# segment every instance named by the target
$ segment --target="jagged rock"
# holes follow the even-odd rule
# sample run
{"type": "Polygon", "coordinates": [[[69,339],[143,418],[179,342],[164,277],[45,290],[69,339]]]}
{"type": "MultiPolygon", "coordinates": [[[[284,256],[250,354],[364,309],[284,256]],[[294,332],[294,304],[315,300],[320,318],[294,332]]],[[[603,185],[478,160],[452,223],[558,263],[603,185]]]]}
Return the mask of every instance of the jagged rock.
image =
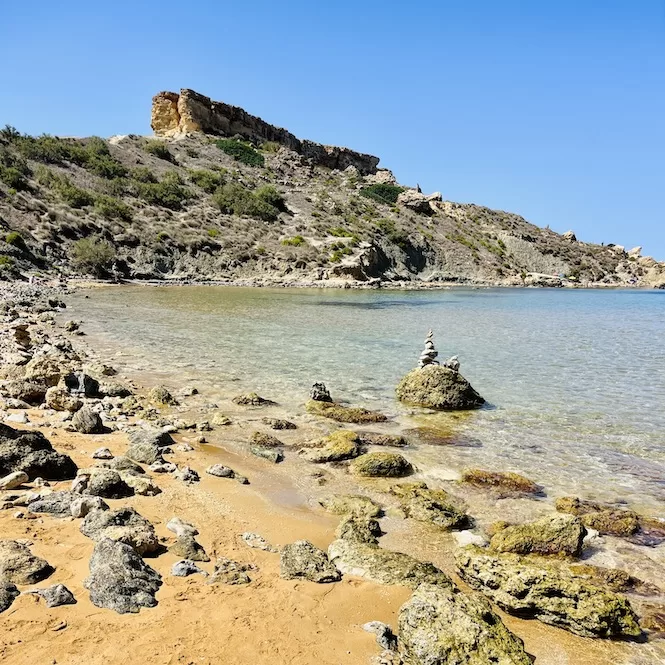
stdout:
{"type": "Polygon", "coordinates": [[[542,493],[542,488],[532,481],[525,477],[513,472],[496,472],[477,469],[467,469],[462,472],[461,481],[484,489],[490,489],[501,497],[525,495],[537,495],[542,493]]]}
{"type": "Polygon", "coordinates": [[[37,380],[29,381],[21,379],[17,379],[6,382],[2,389],[8,397],[20,400],[31,405],[39,405],[44,401],[47,390],[49,387],[46,382],[37,380]]]}
{"type": "Polygon", "coordinates": [[[101,468],[108,468],[120,472],[128,472],[134,474],[144,474],[145,470],[137,463],[125,456],[117,456],[112,458],[114,459],[101,461],[97,466],[101,468]]]}
{"type": "Polygon", "coordinates": [[[82,400],[72,395],[64,388],[57,386],[49,388],[45,394],[45,403],[48,408],[58,411],[67,411],[73,413],[82,408],[83,404],[82,400]]]}
{"type": "Polygon", "coordinates": [[[97,392],[99,397],[109,397],[126,398],[132,396],[132,391],[127,387],[121,384],[103,381],[105,382],[100,382],[97,392]]]}
{"type": "Polygon", "coordinates": [[[579,563],[581,564],[573,564],[568,567],[568,571],[574,576],[587,580],[593,584],[610,590],[616,592],[626,592],[633,591],[645,595],[659,595],[661,590],[650,584],[636,578],[632,576],[626,571],[614,568],[608,568],[587,564],[579,563]]]}
{"type": "Polygon", "coordinates": [[[338,495],[320,501],[320,505],[326,510],[335,514],[342,515],[348,514],[371,518],[381,516],[383,511],[380,505],[370,498],[362,495],[338,495]]]}
{"type": "Polygon", "coordinates": [[[109,510],[109,506],[104,502],[102,498],[97,496],[75,496],[70,503],[70,512],[73,518],[83,518],[90,512],[93,510],[109,510]]]}
{"type": "Polygon", "coordinates": [[[328,549],[328,557],[341,573],[365,578],[378,583],[403,585],[414,589],[423,583],[430,583],[449,587],[453,584],[447,575],[432,564],[427,562],[422,562],[406,554],[383,549],[379,547],[346,539],[337,539],[331,543],[328,549]]]}
{"type": "Polygon", "coordinates": [[[376,638],[376,642],[381,648],[393,651],[397,648],[397,638],[390,627],[385,623],[378,621],[371,621],[362,626],[363,630],[375,634],[376,638]]]}
{"type": "Polygon", "coordinates": [[[346,430],[338,430],[320,440],[321,447],[301,450],[300,453],[302,457],[311,462],[320,463],[339,461],[353,458],[358,456],[361,451],[358,441],[358,437],[354,432],[346,430]]]}
{"type": "Polygon", "coordinates": [[[340,539],[344,539],[371,545],[378,545],[378,538],[383,534],[379,525],[376,519],[354,515],[346,515],[341,520],[335,532],[336,537],[340,539]]]}
{"type": "Polygon", "coordinates": [[[639,516],[633,511],[625,509],[615,508],[606,504],[583,500],[575,497],[562,497],[556,500],[555,506],[557,511],[578,516],[584,525],[606,535],[630,536],[640,529],[639,516]]]}
{"type": "Polygon", "coordinates": [[[253,445],[266,448],[278,447],[282,447],[284,444],[280,440],[273,436],[269,434],[257,431],[255,431],[250,438],[250,443],[253,445]]]}
{"type": "Polygon", "coordinates": [[[277,553],[279,550],[275,547],[269,544],[263,537],[258,534],[249,532],[245,532],[240,536],[249,547],[273,553],[277,553]]]}
{"type": "Polygon", "coordinates": [[[519,554],[539,554],[543,555],[560,554],[572,556],[580,556],[582,549],[583,541],[587,531],[579,519],[573,516],[556,514],[546,516],[533,522],[520,525],[508,526],[494,534],[490,542],[490,547],[496,552],[511,552],[519,554]]]}
{"type": "Polygon", "coordinates": [[[206,562],[211,561],[205,550],[195,539],[192,535],[180,535],[175,543],[168,548],[171,553],[188,560],[206,562]]]}
{"type": "Polygon", "coordinates": [[[141,607],[154,607],[157,603],[155,595],[161,584],[161,575],[145,563],[137,553],[127,544],[103,537],[95,546],[90,562],[90,574],[83,584],[90,592],[90,600],[96,606],[114,610],[119,613],[138,612],[141,607]]]}
{"type": "Polygon", "coordinates": [[[362,445],[368,446],[371,445],[385,447],[405,447],[408,445],[408,441],[402,436],[370,432],[356,432],[358,441],[362,445]]]}
{"type": "Polygon", "coordinates": [[[109,539],[125,543],[134,549],[140,555],[157,551],[160,546],[153,525],[130,507],[115,510],[93,510],[86,515],[80,527],[81,532],[88,537],[98,542],[104,539],[109,539]]]}
{"type": "Polygon", "coordinates": [[[224,426],[231,425],[232,423],[231,419],[224,415],[219,413],[215,413],[212,417],[211,421],[213,426],[224,426]]]}
{"type": "Polygon", "coordinates": [[[324,383],[314,383],[310,391],[310,399],[315,401],[328,402],[333,402],[330,393],[324,383]]]}
{"type": "Polygon", "coordinates": [[[217,477],[226,478],[235,478],[235,473],[232,469],[221,464],[215,464],[210,466],[206,469],[206,473],[217,477]]]}
{"type": "Polygon", "coordinates": [[[249,450],[254,455],[260,457],[269,461],[276,464],[284,460],[284,454],[280,451],[269,448],[265,448],[257,446],[251,446],[249,450]]]}
{"type": "Polygon", "coordinates": [[[407,189],[399,194],[397,200],[397,205],[402,206],[418,214],[425,214],[430,215],[435,211],[430,202],[437,201],[441,201],[441,194],[437,192],[431,195],[427,196],[413,189],[407,189]]]}
{"type": "Polygon", "coordinates": [[[4,421],[13,423],[22,424],[27,424],[31,422],[30,420],[25,412],[18,413],[12,413],[4,417],[4,421]]]}
{"type": "Polygon", "coordinates": [[[0,540],[0,580],[10,583],[19,584],[34,584],[48,577],[54,572],[54,568],[49,565],[47,561],[34,555],[26,545],[13,540],[0,540]]]}
{"type": "Polygon", "coordinates": [[[28,476],[24,471],[15,471],[1,478],[0,479],[0,490],[11,490],[19,487],[30,480],[28,476]]]}
{"type": "Polygon", "coordinates": [[[65,605],[76,604],[76,600],[74,596],[68,588],[60,583],[46,588],[28,592],[39,596],[45,600],[47,607],[51,608],[65,605]]]}
{"type": "Polygon", "coordinates": [[[151,464],[158,461],[162,461],[162,453],[165,448],[175,443],[170,434],[159,430],[135,430],[129,433],[130,444],[126,454],[130,459],[147,464],[151,464]]]}
{"type": "Polygon", "coordinates": [[[562,234],[562,238],[570,242],[575,242],[577,241],[576,234],[571,230],[568,231],[562,234]]]}
{"type": "Polygon", "coordinates": [[[78,473],[88,476],[87,484],[82,493],[86,495],[114,499],[124,498],[133,495],[134,491],[121,477],[119,473],[113,470],[103,468],[95,467],[78,473]]]}
{"type": "Polygon", "coordinates": [[[121,472],[120,476],[123,482],[136,494],[144,496],[155,496],[161,493],[161,489],[149,476],[136,474],[128,472],[121,472]]]}
{"type": "Polygon", "coordinates": [[[413,370],[403,377],[396,389],[396,393],[399,400],[408,404],[440,410],[467,410],[481,407],[485,401],[462,375],[449,368],[435,365],[428,365],[413,370]]]}
{"type": "Polygon", "coordinates": [[[83,407],[74,414],[71,423],[76,431],[86,434],[94,434],[103,432],[104,430],[103,424],[100,416],[89,407],[83,407]]]}
{"type": "Polygon", "coordinates": [[[413,466],[401,455],[396,453],[378,452],[371,452],[360,456],[351,462],[351,469],[354,474],[367,477],[399,477],[408,475],[413,472],[413,466]]]}
{"type": "Polygon", "coordinates": [[[98,381],[82,371],[76,371],[70,373],[63,377],[64,383],[67,389],[74,395],[79,395],[85,397],[94,397],[98,395],[99,385],[98,381]]]}
{"type": "Polygon", "coordinates": [[[498,615],[493,612],[490,603],[478,594],[467,595],[455,588],[423,583],[400,609],[398,617],[399,652],[401,664],[410,665],[531,665],[532,660],[524,650],[523,642],[508,630],[498,615]]]}
{"type": "Polygon", "coordinates": [[[261,419],[263,423],[268,426],[275,430],[285,430],[296,429],[297,427],[295,424],[287,420],[265,417],[261,419]]]}
{"type": "Polygon", "coordinates": [[[177,479],[186,484],[191,484],[195,482],[199,482],[200,478],[198,472],[192,469],[188,466],[180,467],[175,473],[174,471],[173,477],[177,479]]]}
{"type": "Polygon", "coordinates": [[[16,598],[20,595],[20,592],[16,586],[12,583],[0,580],[0,613],[8,609],[16,598]]]}
{"type": "Polygon", "coordinates": [[[45,383],[47,386],[52,387],[57,385],[62,375],[65,371],[60,362],[47,355],[35,357],[28,362],[25,367],[25,379],[45,383]]]}
{"type": "Polygon", "coordinates": [[[342,578],[340,573],[328,559],[327,554],[304,539],[290,544],[285,545],[282,549],[280,557],[280,574],[282,578],[287,579],[305,578],[310,581],[320,583],[335,582],[342,578]]]}
{"type": "Polygon", "coordinates": [[[93,452],[92,457],[95,459],[109,460],[114,458],[114,457],[110,450],[106,447],[102,447],[97,449],[97,450],[93,452]]]}
{"type": "Polygon", "coordinates": [[[158,386],[151,389],[148,394],[148,399],[155,404],[165,406],[174,406],[178,404],[177,400],[173,396],[165,386],[158,386]]]}
{"type": "Polygon", "coordinates": [[[347,407],[334,402],[326,402],[310,400],[306,404],[306,409],[308,413],[323,416],[339,422],[354,423],[370,423],[383,422],[387,420],[387,416],[381,413],[358,407],[347,407]]]}
{"type": "Polygon", "coordinates": [[[504,554],[498,557],[474,546],[460,549],[456,555],[456,563],[459,574],[471,587],[480,591],[507,612],[526,618],[536,618],[546,623],[558,626],[577,634],[587,637],[639,636],[641,632],[636,616],[627,600],[619,595],[574,577],[570,573],[541,561],[536,562],[517,555],[504,554]]]}
{"type": "Polygon", "coordinates": [[[232,400],[235,404],[247,406],[264,406],[275,405],[276,403],[270,400],[264,398],[252,392],[247,394],[241,395],[236,397],[232,400]]]}
{"type": "Polygon", "coordinates": [[[62,517],[69,517],[71,514],[70,506],[76,495],[67,491],[59,491],[41,496],[28,504],[28,510],[32,513],[46,513],[62,517]]]}
{"type": "Polygon", "coordinates": [[[432,524],[444,529],[463,528],[468,527],[471,521],[459,499],[454,498],[442,489],[429,489],[425,483],[404,483],[397,485],[393,485],[389,491],[399,497],[401,506],[407,516],[420,521],[432,524]]]}
{"type": "Polygon", "coordinates": [[[198,530],[194,525],[189,522],[187,522],[178,517],[173,517],[167,522],[166,527],[169,531],[173,532],[178,537],[193,537],[199,534],[198,530]]]}
{"type": "Polygon", "coordinates": [[[220,557],[216,561],[214,570],[208,583],[213,584],[220,583],[230,585],[246,584],[252,581],[246,571],[254,570],[254,566],[247,564],[242,564],[224,557],[220,557]]]}
{"type": "Polygon", "coordinates": [[[207,577],[207,573],[190,560],[184,559],[175,563],[174,563],[171,569],[171,575],[176,576],[185,577],[194,574],[201,574],[207,577]]]}

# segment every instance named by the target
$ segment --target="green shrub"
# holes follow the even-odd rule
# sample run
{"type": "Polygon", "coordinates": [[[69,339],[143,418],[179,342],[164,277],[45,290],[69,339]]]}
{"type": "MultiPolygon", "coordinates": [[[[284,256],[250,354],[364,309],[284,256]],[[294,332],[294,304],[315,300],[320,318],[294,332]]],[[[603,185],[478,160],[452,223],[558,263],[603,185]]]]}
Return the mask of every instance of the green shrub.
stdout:
{"type": "Polygon", "coordinates": [[[72,251],[73,264],[80,269],[87,273],[100,277],[107,276],[109,268],[115,256],[115,251],[112,245],[107,241],[99,238],[91,237],[80,239],[73,244],[72,251]]]}
{"type": "Polygon", "coordinates": [[[104,140],[98,137],[92,137],[87,142],[85,146],[87,157],[85,163],[81,165],[88,170],[105,179],[121,178],[126,176],[128,171],[127,168],[111,155],[108,145],[104,140]]]}
{"type": "Polygon", "coordinates": [[[160,182],[140,182],[136,183],[136,192],[138,196],[150,204],[159,206],[174,210],[180,210],[184,202],[192,198],[192,194],[190,190],[182,185],[182,181],[179,176],[174,170],[165,174],[160,182]]]}
{"type": "Polygon", "coordinates": [[[12,257],[4,255],[0,255],[0,271],[9,271],[14,268],[15,262],[12,257]]]}
{"type": "Polygon", "coordinates": [[[0,181],[1,181],[10,188],[17,191],[27,190],[29,187],[28,181],[23,173],[18,169],[14,167],[6,167],[0,165],[0,181]]]}
{"type": "Polygon", "coordinates": [[[18,231],[12,231],[7,234],[5,238],[5,242],[10,245],[20,247],[24,245],[24,240],[22,236],[18,231]]]}
{"type": "Polygon", "coordinates": [[[175,156],[170,151],[167,145],[163,141],[157,140],[148,140],[144,145],[144,150],[150,154],[160,159],[174,163],[175,163],[175,156]]]}
{"type": "Polygon", "coordinates": [[[107,219],[121,219],[126,221],[130,221],[132,217],[131,208],[122,201],[114,197],[106,195],[99,195],[94,202],[94,208],[98,213],[107,219]]]}
{"type": "Polygon", "coordinates": [[[265,162],[265,157],[249,144],[235,139],[221,139],[216,141],[217,147],[238,161],[249,166],[264,166],[265,162]]]}
{"type": "Polygon", "coordinates": [[[207,233],[209,237],[214,238],[218,237],[220,234],[218,229],[214,228],[207,229],[207,233]]]}
{"type": "Polygon", "coordinates": [[[153,172],[147,167],[141,166],[142,167],[137,167],[131,170],[130,175],[129,173],[131,179],[137,182],[148,183],[157,183],[157,178],[153,172]]]}
{"type": "Polygon", "coordinates": [[[254,195],[261,200],[281,211],[286,211],[286,204],[283,196],[273,185],[264,185],[255,190],[254,195]]]}
{"type": "Polygon", "coordinates": [[[54,190],[65,203],[74,208],[81,208],[94,203],[95,197],[90,191],[80,188],[73,184],[66,176],[58,174],[45,167],[40,167],[36,173],[37,180],[41,184],[54,190]]]}
{"type": "Polygon", "coordinates": [[[352,237],[356,234],[342,227],[331,227],[328,231],[328,235],[336,237],[352,237]]]}
{"type": "Polygon", "coordinates": [[[220,173],[201,169],[202,170],[190,170],[189,172],[190,180],[206,192],[210,194],[214,193],[217,188],[224,184],[224,179],[220,173]]]}
{"type": "Polygon", "coordinates": [[[265,152],[270,153],[278,153],[281,148],[281,144],[277,142],[273,141],[266,141],[261,144],[260,149],[265,152]]]}
{"type": "Polygon", "coordinates": [[[300,234],[292,238],[288,238],[281,241],[281,244],[287,246],[300,246],[306,244],[306,240],[300,234]]]}
{"type": "Polygon", "coordinates": [[[344,245],[341,248],[337,245],[333,245],[334,250],[330,257],[330,262],[335,263],[340,262],[343,256],[353,254],[352,250],[348,247],[344,245]]]}
{"type": "Polygon", "coordinates": [[[21,137],[20,132],[14,127],[8,124],[2,129],[0,129],[0,138],[8,142],[12,142],[15,141],[21,137]]]}
{"type": "Polygon", "coordinates": [[[263,246],[257,246],[255,250],[255,254],[260,255],[265,255],[267,252],[266,248],[263,246]]]}
{"type": "Polygon", "coordinates": [[[171,238],[171,236],[167,233],[169,232],[162,231],[158,233],[157,232],[156,238],[157,242],[161,242],[172,239],[171,238]]]}
{"type": "Polygon", "coordinates": [[[257,197],[253,192],[236,182],[230,182],[217,189],[213,197],[213,201],[220,209],[224,213],[250,217],[267,221],[274,221],[279,216],[279,210],[275,207],[261,198],[257,197]]]}
{"type": "Polygon", "coordinates": [[[398,186],[385,183],[380,183],[378,184],[370,185],[361,189],[360,194],[366,197],[374,200],[380,203],[391,204],[395,204],[400,193],[401,193],[405,190],[398,186]]]}

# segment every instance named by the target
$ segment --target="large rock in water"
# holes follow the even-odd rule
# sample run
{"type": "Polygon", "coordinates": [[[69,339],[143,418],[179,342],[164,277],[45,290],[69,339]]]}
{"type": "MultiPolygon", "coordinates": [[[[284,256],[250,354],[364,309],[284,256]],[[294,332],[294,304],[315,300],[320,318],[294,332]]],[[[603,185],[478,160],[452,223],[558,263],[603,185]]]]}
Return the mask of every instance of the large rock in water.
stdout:
{"type": "Polygon", "coordinates": [[[456,553],[456,563],[459,574],[472,588],[480,591],[507,612],[526,618],[536,618],[545,623],[555,625],[585,637],[610,637],[627,636],[636,637],[642,634],[638,620],[629,603],[624,597],[575,577],[566,570],[539,560],[535,561],[512,554],[497,556],[475,547],[465,547],[456,553]]]}
{"type": "Polygon", "coordinates": [[[424,483],[401,483],[390,488],[391,493],[400,498],[401,506],[407,516],[418,521],[429,523],[444,529],[462,529],[470,526],[473,522],[466,513],[462,502],[441,489],[431,489],[424,483]]]}
{"type": "Polygon", "coordinates": [[[109,539],[104,539],[96,544],[90,561],[90,574],[83,584],[89,589],[91,602],[98,607],[112,609],[119,613],[138,612],[141,607],[154,607],[157,603],[155,595],[161,583],[161,575],[143,561],[139,555],[128,545],[109,539]]]}
{"type": "Polygon", "coordinates": [[[69,456],[56,452],[46,437],[41,432],[28,432],[15,429],[0,423],[0,477],[16,471],[23,471],[32,479],[39,477],[49,480],[59,480],[72,478],[76,475],[77,466],[69,456]]]}
{"type": "Polygon", "coordinates": [[[399,611],[398,624],[400,664],[410,665],[531,665],[532,660],[524,650],[523,642],[508,630],[498,615],[494,613],[488,601],[479,595],[464,595],[458,588],[421,584],[399,611]]]}
{"type": "Polygon", "coordinates": [[[441,410],[467,410],[481,407],[485,401],[462,375],[447,367],[435,365],[427,365],[422,368],[416,368],[403,377],[396,389],[396,393],[399,400],[408,404],[441,410]]]}

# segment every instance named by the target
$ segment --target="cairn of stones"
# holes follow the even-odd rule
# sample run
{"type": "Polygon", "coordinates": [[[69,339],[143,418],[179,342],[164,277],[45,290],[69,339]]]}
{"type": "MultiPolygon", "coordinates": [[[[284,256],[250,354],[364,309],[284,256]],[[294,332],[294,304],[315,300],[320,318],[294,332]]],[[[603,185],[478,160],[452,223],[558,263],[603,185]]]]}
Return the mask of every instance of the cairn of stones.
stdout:
{"type": "Polygon", "coordinates": [[[419,367],[423,368],[428,365],[437,365],[439,364],[436,358],[438,354],[434,347],[433,340],[433,331],[430,329],[425,340],[425,347],[421,353],[419,360],[419,367]]]}
{"type": "Polygon", "coordinates": [[[460,367],[460,363],[457,355],[454,355],[443,363],[442,365],[450,369],[455,372],[458,372],[460,367]]]}

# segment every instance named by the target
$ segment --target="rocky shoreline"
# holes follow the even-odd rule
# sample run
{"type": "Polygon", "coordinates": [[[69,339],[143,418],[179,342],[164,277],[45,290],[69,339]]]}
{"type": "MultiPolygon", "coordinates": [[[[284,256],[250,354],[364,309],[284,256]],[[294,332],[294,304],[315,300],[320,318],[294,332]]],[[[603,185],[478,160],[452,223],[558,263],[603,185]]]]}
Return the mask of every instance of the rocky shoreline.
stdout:
{"type": "MultiPolygon", "coordinates": [[[[277,609],[260,629],[274,634],[254,653],[239,644],[229,663],[269,657],[278,662],[375,662],[411,665],[462,663],[555,663],[550,642],[564,644],[572,663],[647,661],[664,650],[665,592],[650,580],[636,579],[630,571],[588,562],[592,553],[602,552],[607,562],[628,543],[641,548],[663,548],[665,522],[622,507],[562,496],[537,519],[521,523],[495,522],[487,526],[468,499],[476,494],[492,502],[541,502],[547,490],[516,473],[467,468],[457,482],[441,486],[423,482],[409,459],[409,437],[390,432],[385,414],[334,403],[324,388],[315,389],[303,413],[283,413],[271,399],[250,392],[222,405],[209,403],[193,386],[176,391],[159,385],[148,390],[121,375],[85,347],[81,323],[63,319],[66,293],[62,288],[12,284],[3,288],[0,342],[4,425],[0,425],[0,525],[0,621],[14,640],[27,638],[13,618],[25,614],[38,624],[43,599],[54,623],[53,634],[84,634],[94,626],[74,613],[96,610],[102,617],[123,616],[123,629],[154,611],[165,626],[165,637],[178,628],[160,610],[198,612],[197,632],[220,649],[243,625],[212,637],[205,618],[218,611],[221,600],[235,604],[234,618],[277,609]],[[264,498],[285,482],[292,464],[302,494],[318,488],[326,494],[319,507],[303,514],[272,505],[264,498]],[[413,528],[441,549],[434,564],[401,550],[398,532],[413,528]],[[574,661],[578,637],[633,640],[619,643],[595,639],[584,660],[574,661]],[[331,645],[325,629],[327,612],[334,616],[332,633],[342,640],[339,650],[331,645]],[[558,627],[538,629],[541,641],[532,639],[533,623],[558,627]],[[311,630],[311,637],[293,636],[300,628],[311,630]],[[326,604],[328,592],[343,611],[326,604]],[[298,607],[310,607],[307,618],[298,607]]],[[[429,381],[458,371],[430,366],[411,372],[405,401],[414,403],[414,372],[429,381]]],[[[98,662],[72,644],[59,647],[61,662],[98,662]]],[[[0,649],[7,662],[22,662],[12,639],[0,649]]],[[[54,645],[44,637],[34,645],[33,662],[54,645]]],[[[466,383],[462,390],[473,391],[473,408],[483,401],[466,383]]],[[[105,649],[113,642],[112,631],[100,641],[105,649]]],[[[198,650],[199,659],[182,662],[215,662],[198,650]]]]}

